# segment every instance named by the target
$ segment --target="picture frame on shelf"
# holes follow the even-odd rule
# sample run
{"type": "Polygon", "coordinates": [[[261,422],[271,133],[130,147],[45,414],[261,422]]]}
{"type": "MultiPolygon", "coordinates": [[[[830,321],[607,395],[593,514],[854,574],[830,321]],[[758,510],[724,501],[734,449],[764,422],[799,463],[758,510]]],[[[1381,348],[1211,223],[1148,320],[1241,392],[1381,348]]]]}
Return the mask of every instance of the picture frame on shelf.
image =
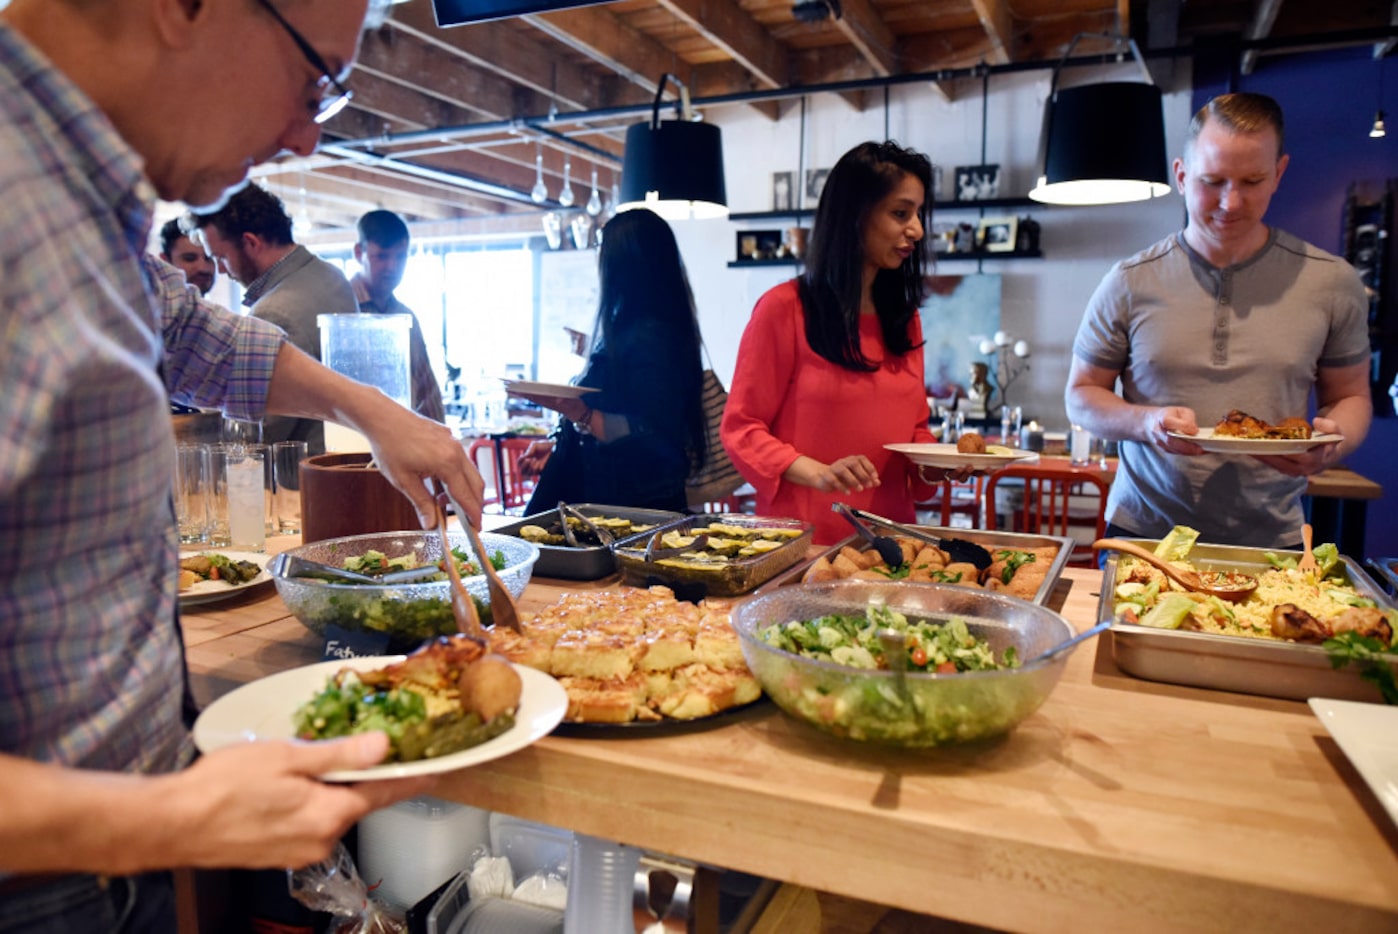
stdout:
{"type": "Polygon", "coordinates": [[[980,220],[977,229],[976,240],[980,248],[986,252],[1013,252],[1016,248],[1018,219],[1012,216],[1002,216],[1000,217],[985,217],[980,220]]]}
{"type": "Polygon", "coordinates": [[[741,262],[753,262],[781,258],[784,252],[783,245],[783,232],[778,229],[762,229],[760,230],[741,230],[736,233],[736,261],[741,262]]]}
{"type": "Polygon", "coordinates": [[[795,173],[791,171],[772,172],[772,208],[773,212],[792,211],[795,207],[795,173]]]}
{"type": "Polygon", "coordinates": [[[805,192],[806,205],[812,209],[816,207],[830,171],[827,167],[819,169],[806,169],[805,192]]]}
{"type": "Polygon", "coordinates": [[[994,199],[1000,197],[1000,185],[1001,173],[999,164],[985,164],[969,166],[958,166],[955,170],[955,201],[977,201],[994,199]]]}

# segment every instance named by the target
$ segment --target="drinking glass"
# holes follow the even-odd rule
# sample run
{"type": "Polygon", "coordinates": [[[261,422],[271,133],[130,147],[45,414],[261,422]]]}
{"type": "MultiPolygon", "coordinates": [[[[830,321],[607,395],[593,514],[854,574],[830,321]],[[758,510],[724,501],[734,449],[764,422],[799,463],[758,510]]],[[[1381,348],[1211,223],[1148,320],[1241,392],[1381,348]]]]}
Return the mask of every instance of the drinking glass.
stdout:
{"type": "Polygon", "coordinates": [[[272,463],[273,467],[276,528],[280,534],[301,534],[301,507],[299,473],[300,462],[308,455],[307,443],[302,441],[285,441],[272,444],[272,463]]]}
{"type": "Polygon", "coordinates": [[[227,508],[229,547],[246,551],[263,551],[265,547],[266,525],[266,451],[261,445],[229,445],[224,450],[225,496],[227,508]]]}
{"type": "Polygon", "coordinates": [[[220,438],[223,443],[236,445],[249,444],[258,444],[262,442],[262,423],[258,421],[245,421],[224,417],[221,426],[220,438]]]}
{"type": "Polygon", "coordinates": [[[209,508],[209,498],[211,491],[210,464],[210,448],[203,444],[180,444],[177,448],[177,462],[175,482],[175,503],[180,543],[201,543],[207,541],[210,533],[209,508]]]}
{"type": "Polygon", "coordinates": [[[1020,446],[1020,434],[1022,418],[1022,407],[1005,405],[1001,409],[1001,443],[1006,446],[1016,448],[1020,446]]]}
{"type": "Polygon", "coordinates": [[[1069,443],[1070,463],[1074,466],[1086,466],[1091,462],[1092,436],[1089,431],[1081,426],[1075,424],[1070,427],[1069,443]]]}
{"type": "Polygon", "coordinates": [[[208,511],[208,542],[211,546],[223,548],[230,546],[230,538],[227,484],[227,470],[230,452],[236,449],[235,445],[222,443],[209,446],[209,485],[206,500],[208,511]]]}
{"type": "Polygon", "coordinates": [[[943,415],[942,436],[940,440],[944,443],[956,443],[962,433],[964,425],[964,413],[958,410],[950,409],[945,409],[943,415]]]}

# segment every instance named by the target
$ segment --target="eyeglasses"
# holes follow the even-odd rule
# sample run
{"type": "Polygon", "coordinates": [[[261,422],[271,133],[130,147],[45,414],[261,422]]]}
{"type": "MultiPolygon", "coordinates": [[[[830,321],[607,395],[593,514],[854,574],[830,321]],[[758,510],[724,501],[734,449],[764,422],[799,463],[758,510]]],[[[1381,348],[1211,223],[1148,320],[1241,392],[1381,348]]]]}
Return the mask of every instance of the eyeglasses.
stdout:
{"type": "Polygon", "coordinates": [[[317,81],[320,97],[313,120],[318,124],[323,124],[342,110],[353,96],[353,92],[336,79],[324,59],[294,27],[283,17],[270,0],[258,0],[261,4],[283,28],[312,67],[320,72],[321,76],[317,81]]]}

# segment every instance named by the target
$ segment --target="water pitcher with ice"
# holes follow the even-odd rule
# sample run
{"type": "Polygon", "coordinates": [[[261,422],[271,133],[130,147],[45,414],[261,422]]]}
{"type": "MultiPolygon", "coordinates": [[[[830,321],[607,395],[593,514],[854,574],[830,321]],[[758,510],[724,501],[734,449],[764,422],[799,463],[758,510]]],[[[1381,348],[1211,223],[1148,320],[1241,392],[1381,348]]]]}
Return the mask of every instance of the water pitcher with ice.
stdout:
{"type": "MultiPolygon", "coordinates": [[[[321,337],[321,360],[327,366],[341,374],[376,387],[406,407],[411,408],[410,341],[412,317],[406,314],[323,314],[317,316],[321,337]]],[[[328,422],[325,426],[325,442],[328,452],[370,451],[368,440],[353,430],[328,422]]]]}

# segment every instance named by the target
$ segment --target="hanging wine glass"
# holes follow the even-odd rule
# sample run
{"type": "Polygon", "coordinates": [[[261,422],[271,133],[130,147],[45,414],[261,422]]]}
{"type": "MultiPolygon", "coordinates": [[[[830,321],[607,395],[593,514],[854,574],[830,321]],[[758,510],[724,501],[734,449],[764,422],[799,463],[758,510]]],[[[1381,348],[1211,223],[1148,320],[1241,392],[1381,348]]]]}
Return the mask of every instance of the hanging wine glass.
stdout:
{"type": "Polygon", "coordinates": [[[610,199],[606,209],[607,217],[609,219],[615,216],[617,212],[617,207],[619,200],[619,189],[617,180],[614,174],[612,182],[610,199]]]}
{"type": "Polygon", "coordinates": [[[543,177],[543,160],[541,147],[536,147],[536,181],[530,193],[531,199],[536,203],[544,203],[548,198],[548,190],[543,177]]]}
{"type": "Polygon", "coordinates": [[[549,247],[554,250],[560,249],[562,242],[562,222],[561,217],[557,212],[551,211],[545,214],[542,219],[542,224],[549,247]]]}
{"type": "Polygon", "coordinates": [[[592,184],[590,196],[586,204],[585,209],[588,215],[595,217],[601,213],[602,208],[602,204],[597,185],[597,173],[595,165],[592,170],[592,176],[591,180],[592,184]]]}
{"type": "Polygon", "coordinates": [[[566,208],[572,206],[574,202],[574,194],[571,187],[570,175],[571,161],[570,156],[565,156],[565,162],[562,188],[558,197],[558,202],[561,206],[566,208]]]}

